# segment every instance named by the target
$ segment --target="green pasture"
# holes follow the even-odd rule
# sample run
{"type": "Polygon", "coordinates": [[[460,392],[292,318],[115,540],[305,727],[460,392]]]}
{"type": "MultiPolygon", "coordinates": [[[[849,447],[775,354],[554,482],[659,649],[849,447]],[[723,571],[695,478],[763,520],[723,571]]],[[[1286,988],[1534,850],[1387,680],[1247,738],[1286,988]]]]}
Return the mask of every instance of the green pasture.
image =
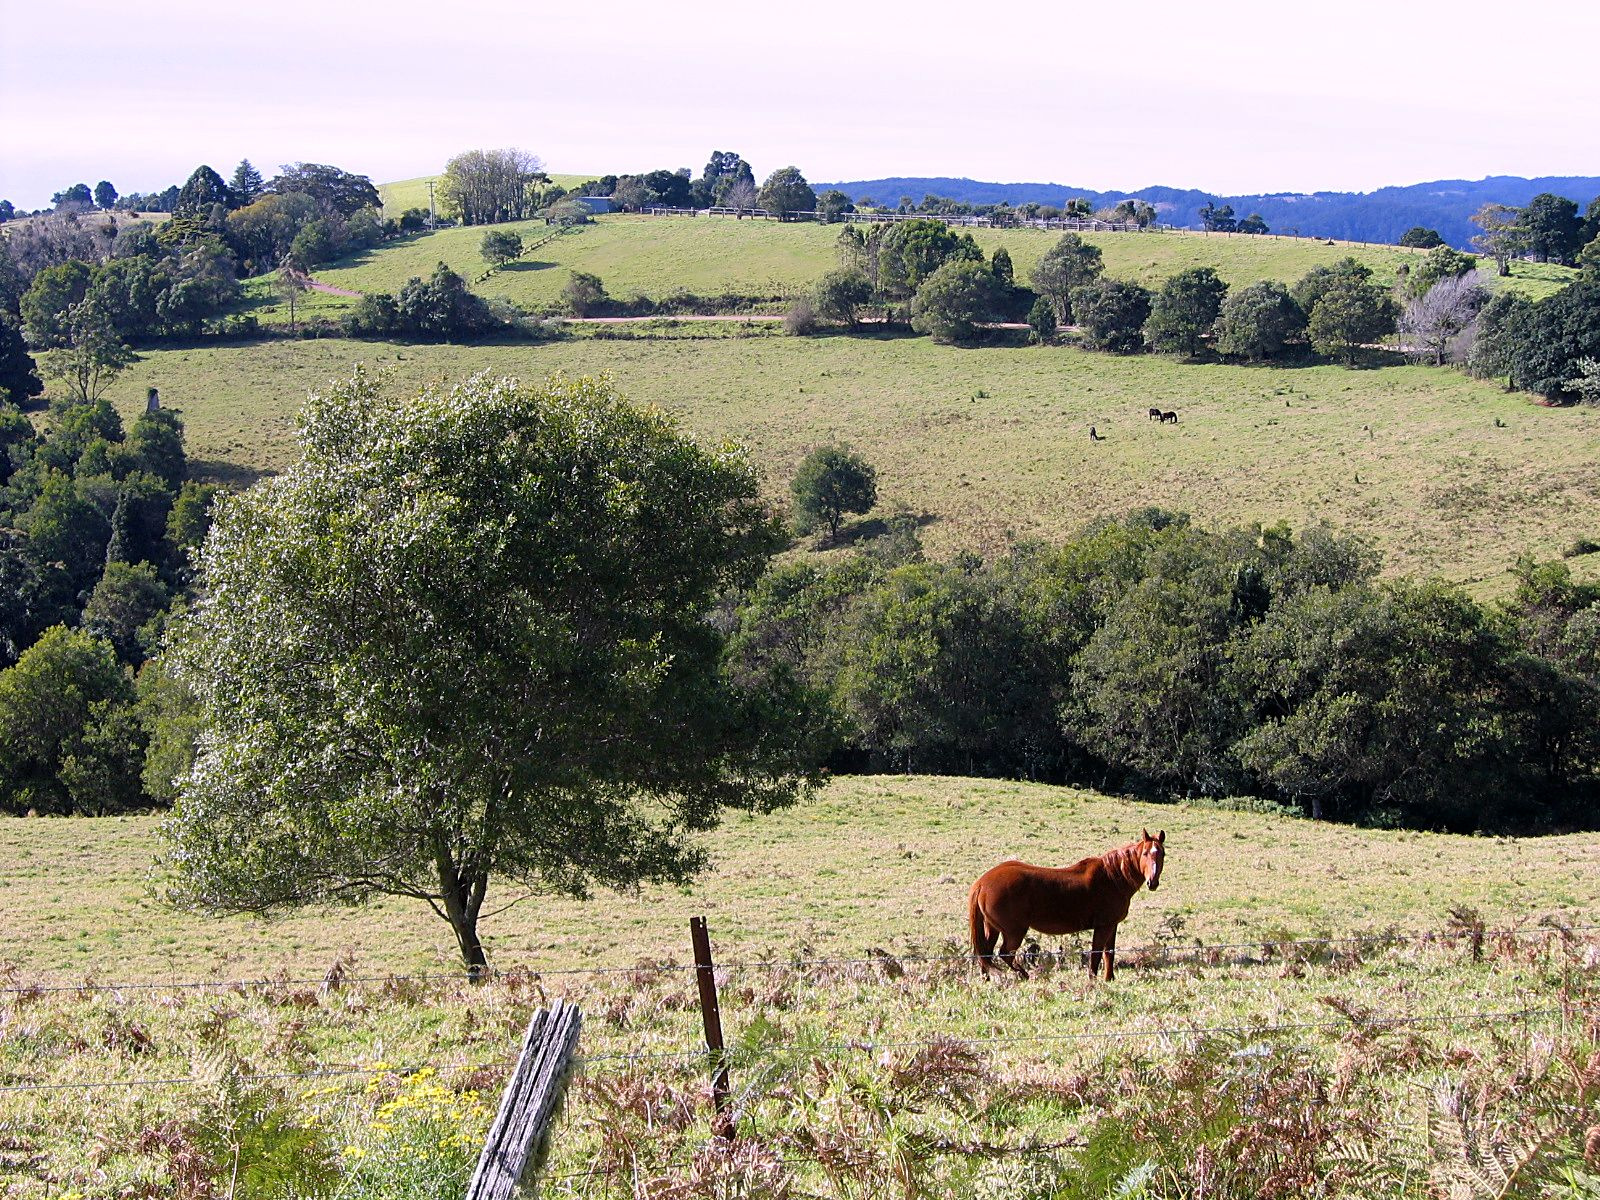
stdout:
{"type": "Polygon", "coordinates": [[[1124,358],[1066,348],[951,348],[923,338],[741,336],[743,327],[679,326],[680,337],[575,338],[540,344],[433,346],[324,340],[212,346],[146,352],[108,393],[126,416],[137,412],[152,384],[184,415],[190,452],[212,476],[242,480],[284,466],[293,451],[294,421],[306,394],[364,362],[408,386],[486,371],[525,377],[606,373],[634,400],[662,405],[702,437],[734,437],[750,447],[774,502],[786,502],[788,480],[805,452],[823,441],[848,440],[878,466],[881,512],[902,506],[927,517],[922,534],[933,555],[964,547],[994,553],[1022,538],[1061,539],[1094,517],[1150,504],[1185,511],[1208,524],[1328,521],[1371,538],[1385,552],[1388,569],[1498,586],[1520,552],[1554,553],[1577,537],[1600,538],[1600,411],[1546,407],[1455,372],[1420,366],[1268,368],[1186,363],[1152,355],[1124,358]],[[1147,420],[1150,406],[1180,412],[1177,426],[1147,420]]]}
{"type": "MultiPolygon", "coordinates": [[[[1147,1154],[1176,1172],[1190,1159],[1171,1139],[1222,1139],[1208,1095],[1235,1087],[1313,1112],[1336,1087],[1339,1136],[1313,1153],[1330,1167],[1361,1147],[1362,1176],[1320,1194],[1409,1196],[1451,1162],[1429,1132],[1425,1097],[1441,1069],[1526,1082],[1582,1037],[1579,1015],[1600,993],[1600,946],[1588,924],[1600,880],[1600,848],[1590,836],[1500,839],[1361,830],[1294,819],[1125,801],[1075,789],[950,778],[843,778],[796,810],[733,820],[712,836],[714,867],[689,889],[527,901],[485,921],[492,962],[506,973],[478,986],[462,980],[444,925],[415,901],[262,920],[174,914],[151,896],[157,817],[0,820],[0,895],[9,926],[0,977],[0,1084],[9,1088],[1,1149],[15,1200],[167,1194],[176,1179],[226,1181],[259,1160],[205,1132],[249,1102],[302,1130],[293,1162],[323,1164],[351,1200],[455,1197],[476,1156],[530,1010],[559,994],[582,1007],[584,1064],[564,1108],[539,1196],[746,1195],[740,1188],[706,1191],[709,1120],[687,918],[706,915],[715,945],[744,1156],[773,1159],[813,1197],[1058,1196],[1015,1168],[1087,1171],[1103,1161],[1085,1137],[1103,1121],[1146,1110],[1147,1154]],[[1143,827],[1166,830],[1168,854],[1159,892],[1138,894],[1120,936],[1118,978],[1094,983],[1077,963],[1082,939],[1045,939],[1033,979],[984,980],[965,956],[967,886],[1001,858],[1063,864],[1135,838],[1143,827]],[[1018,1161],[1010,1150],[1053,1145],[1052,1157],[1018,1161]],[[1302,937],[1364,938],[1319,947],[1293,944],[1302,937]]],[[[1584,1119],[1540,1127],[1559,1163],[1579,1161],[1584,1119]]],[[[1258,1142],[1289,1153],[1294,1133],[1264,1125],[1258,1142]]],[[[1181,1177],[1146,1198],[1193,1195],[1181,1177]]],[[[1508,1123],[1533,1120],[1514,1104],[1494,1113],[1508,1123]]]]}
{"type": "MultiPolygon", "coordinates": [[[[556,307],[569,273],[576,270],[599,275],[612,296],[625,299],[638,295],[660,298],[677,293],[779,297],[798,293],[834,266],[838,226],[715,217],[693,218],[610,215],[596,220],[492,276],[474,290],[536,309],[556,307]]],[[[1107,274],[1152,285],[1190,267],[1210,266],[1235,287],[1269,278],[1292,283],[1311,269],[1352,255],[1371,266],[1379,282],[1392,282],[1397,264],[1414,260],[1420,252],[1391,247],[1283,237],[1171,232],[1085,234],[1103,253],[1107,274]]],[[[441,260],[470,280],[482,273],[482,227],[455,227],[399,240],[317,270],[319,281],[357,292],[397,292],[410,277],[428,275],[441,260]]],[[[1017,278],[1025,281],[1034,264],[1059,240],[1059,233],[1030,229],[972,230],[987,255],[1003,244],[1012,256],[1017,278]]],[[[1517,263],[1507,284],[1541,297],[1573,276],[1572,270],[1545,264],[1517,263]]],[[[547,230],[541,221],[507,225],[529,241],[547,230]]]]}
{"type": "MultiPolygon", "coordinates": [[[[1414,931],[1442,927],[1453,905],[1470,905],[1499,923],[1559,914],[1584,921],[1600,888],[1600,846],[1593,837],[1501,838],[1365,830],[1304,820],[1128,801],[1070,788],[945,777],[845,777],[806,804],[771,816],[734,818],[712,837],[714,868],[687,891],[648,887],[632,895],[601,894],[591,901],[532,899],[484,922],[486,941],[501,962],[545,966],[630,963],[640,956],[684,956],[687,916],[705,912],[729,960],[786,952],[802,943],[832,955],[964,939],[967,887],[985,869],[1008,857],[1059,866],[1138,837],[1142,827],[1167,831],[1168,862],[1160,891],[1139,896],[1125,927],[1123,943],[1147,942],[1163,925],[1210,944],[1316,936],[1397,926],[1414,931]]],[[[161,979],[319,971],[347,950],[370,968],[395,971],[451,964],[454,952],[448,927],[417,901],[385,901],[364,909],[305,912],[270,921],[177,914],[163,907],[149,892],[158,818],[0,819],[0,896],[10,924],[3,958],[25,976],[161,979]]],[[[490,911],[510,897],[490,895],[490,911]]]]}

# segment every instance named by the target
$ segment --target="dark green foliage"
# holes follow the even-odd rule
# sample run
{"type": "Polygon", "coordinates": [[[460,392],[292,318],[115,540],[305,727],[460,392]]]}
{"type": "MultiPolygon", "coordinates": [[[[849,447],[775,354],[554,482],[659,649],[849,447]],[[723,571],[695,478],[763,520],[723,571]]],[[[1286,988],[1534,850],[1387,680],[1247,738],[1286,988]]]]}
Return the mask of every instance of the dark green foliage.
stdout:
{"type": "Polygon", "coordinates": [[[500,268],[520,257],[523,251],[522,238],[517,234],[508,230],[491,230],[486,232],[480,244],[480,255],[491,268],[500,268]]]}
{"type": "Polygon", "coordinates": [[[367,176],[354,174],[326,164],[298,163],[286,167],[267,186],[267,190],[278,195],[302,194],[313,200],[325,214],[348,217],[365,208],[381,209],[381,197],[367,176]]]}
{"type": "Polygon", "coordinates": [[[196,168],[180,190],[173,212],[175,217],[187,217],[203,221],[209,219],[215,205],[227,207],[229,199],[227,186],[218,173],[205,164],[196,168]]]}
{"type": "Polygon", "coordinates": [[[959,258],[982,262],[982,255],[969,234],[963,238],[953,234],[944,222],[922,219],[875,226],[866,239],[865,250],[876,290],[888,298],[903,300],[913,295],[924,280],[950,259],[959,258]]]}
{"type": "Polygon", "coordinates": [[[1101,279],[1096,283],[1076,289],[1072,294],[1071,305],[1087,347],[1118,353],[1136,353],[1144,347],[1143,327],[1151,312],[1151,293],[1140,285],[1123,280],[1101,279]]]}
{"type": "Polygon", "coordinates": [[[1291,287],[1291,294],[1296,303],[1309,318],[1322,295],[1336,284],[1343,282],[1367,283],[1371,281],[1372,272],[1370,268],[1353,257],[1347,257],[1332,265],[1315,267],[1291,287]]]}
{"type": "Polygon", "coordinates": [[[1048,344],[1055,340],[1058,329],[1054,306],[1047,297],[1039,296],[1035,300],[1028,313],[1027,320],[1030,330],[1030,340],[1037,344],[1048,344]]]}
{"type": "Polygon", "coordinates": [[[1406,278],[1406,291],[1413,296],[1423,296],[1440,280],[1463,277],[1478,267],[1476,256],[1461,253],[1446,245],[1441,245],[1432,249],[1406,278]]]}
{"type": "Polygon", "coordinates": [[[1289,345],[1303,337],[1306,327],[1305,315],[1284,286],[1274,281],[1261,281],[1229,295],[1223,304],[1214,327],[1216,351],[1220,354],[1256,362],[1270,361],[1281,357],[1289,345]]]}
{"type": "Polygon", "coordinates": [[[354,337],[403,337],[426,341],[465,342],[481,337],[500,327],[500,323],[484,300],[471,292],[463,279],[443,263],[439,263],[429,281],[414,276],[396,297],[380,294],[367,294],[344,322],[345,331],[354,337]]]}
{"type": "Polygon", "coordinates": [[[980,260],[952,259],[939,267],[918,287],[912,305],[912,326],[916,331],[930,334],[938,342],[967,342],[976,337],[984,323],[995,320],[1002,302],[1001,289],[991,269],[980,260]]]}
{"type": "Polygon", "coordinates": [[[1218,315],[1228,292],[1228,285],[1210,268],[1193,268],[1168,278],[1151,303],[1150,314],[1144,326],[1144,335],[1154,350],[1194,355],[1200,350],[1218,315]]]}
{"type": "Polygon", "coordinates": [[[1521,370],[1524,351],[1532,335],[1535,304],[1522,294],[1507,290],[1494,295],[1479,314],[1468,368],[1478,378],[1504,379],[1508,390],[1522,386],[1521,370]]]}
{"type": "Polygon", "coordinates": [[[166,537],[175,554],[184,562],[200,547],[209,528],[214,504],[221,490],[215,485],[189,481],[184,483],[173,502],[168,517],[166,537]]]}
{"type": "Polygon", "coordinates": [[[242,159],[227,184],[230,207],[235,209],[252,205],[264,192],[264,182],[260,173],[248,159],[242,159]]]}
{"type": "Polygon", "coordinates": [[[1031,272],[1030,281],[1034,290],[1053,304],[1058,324],[1072,324],[1074,319],[1071,297],[1075,290],[1093,283],[1103,274],[1102,253],[1098,247],[1086,242],[1076,233],[1066,233],[1031,272]]]}
{"type": "Polygon", "coordinates": [[[1436,230],[1420,226],[1413,226],[1402,235],[1398,243],[1402,247],[1429,249],[1440,246],[1445,244],[1442,237],[1436,230]]]}
{"type": "Polygon", "coordinates": [[[52,195],[52,204],[60,208],[88,208],[92,203],[93,198],[89,185],[80,182],[52,195]]]}
{"type": "Polygon", "coordinates": [[[1583,244],[1580,237],[1585,222],[1578,216],[1578,203],[1551,193],[1541,193],[1531,199],[1521,211],[1521,224],[1525,231],[1528,251],[1541,262],[1552,261],[1570,265],[1583,244]]]}
{"type": "Polygon", "coordinates": [[[859,309],[871,301],[873,293],[871,281],[860,269],[847,268],[828,272],[817,284],[811,299],[817,315],[825,320],[841,322],[853,327],[857,322],[859,309]]]}
{"type": "Polygon", "coordinates": [[[816,211],[819,220],[825,223],[832,223],[855,211],[855,206],[844,192],[834,189],[827,189],[816,196],[816,211]]]}
{"type": "Polygon", "coordinates": [[[15,207],[13,203],[7,199],[0,199],[0,223],[4,223],[13,219],[15,215],[15,207]]]}
{"type": "Polygon", "coordinates": [[[1259,213],[1252,213],[1237,224],[1237,232],[1245,234],[1262,235],[1269,233],[1270,229],[1267,223],[1259,213]]]}
{"type": "Polygon", "coordinates": [[[1377,341],[1394,332],[1398,313],[1394,301],[1386,291],[1350,273],[1338,275],[1316,290],[1308,321],[1308,333],[1312,347],[1318,353],[1342,358],[1348,364],[1353,363],[1363,346],[1377,341]]]}
{"type": "Polygon", "coordinates": [[[94,275],[93,269],[83,261],[72,260],[41,270],[35,277],[20,301],[20,316],[28,342],[34,347],[52,348],[66,345],[70,339],[70,309],[84,300],[94,275]]]}
{"type": "Polygon", "coordinates": [[[990,268],[998,285],[1003,289],[1009,289],[1014,286],[1014,270],[1011,257],[1004,246],[999,246],[994,251],[991,257],[990,268]]]}
{"type": "Polygon", "coordinates": [[[1218,206],[1211,200],[1197,211],[1206,231],[1231,232],[1237,230],[1237,222],[1231,205],[1218,206]]]}
{"type": "Polygon", "coordinates": [[[1376,583],[1377,558],[1365,545],[1316,526],[1293,538],[1283,527],[1204,533],[1167,513],[1153,511],[1096,524],[1059,549],[1025,547],[987,568],[970,557],[941,567],[919,565],[916,549],[867,550],[830,568],[797,565],[771,575],[746,601],[733,649],[734,670],[787,681],[832,714],[814,719],[836,731],[839,768],[946,770],[1063,779],[1196,795],[1250,794],[1318,816],[1457,829],[1534,829],[1567,819],[1592,824],[1600,754],[1600,589],[1573,583],[1562,564],[1526,564],[1517,596],[1502,610],[1485,608],[1460,591],[1433,583],[1376,583]]]}
{"type": "MultiPolygon", "coordinates": [[[[0,407],[11,405],[20,408],[42,393],[44,386],[39,376],[37,365],[30,354],[17,322],[6,312],[0,310],[0,407]]],[[[10,472],[5,463],[0,460],[0,485],[10,472]]],[[[5,433],[0,431],[0,456],[4,455],[5,433]]],[[[0,419],[0,430],[4,420],[0,419]]]]}
{"type": "Polygon", "coordinates": [[[118,195],[116,188],[108,181],[102,180],[95,186],[93,195],[95,205],[103,210],[109,210],[115,205],[118,195]]]}
{"type": "Polygon", "coordinates": [[[876,502],[876,469],[846,445],[827,445],[815,448],[802,461],[791,484],[797,529],[807,534],[822,524],[827,524],[831,536],[836,536],[843,515],[847,513],[866,513],[876,502]]]}
{"type": "Polygon", "coordinates": [[[12,667],[0,672],[0,758],[8,767],[0,776],[0,812],[17,815],[29,812],[99,814],[138,806],[143,801],[139,780],[144,738],[133,709],[134,685],[105,640],[58,626],[45,633],[12,667]]]}
{"type": "Polygon", "coordinates": [[[574,316],[582,317],[593,315],[609,301],[602,281],[598,275],[581,272],[573,272],[563,290],[563,299],[568,312],[574,316]]]}
{"type": "Polygon", "coordinates": [[[362,376],[308,403],[298,461],[270,483],[225,505],[202,552],[202,587],[166,652],[177,679],[198,697],[207,734],[167,832],[177,902],[211,911],[264,911],[392,893],[429,901],[449,919],[468,968],[485,965],[476,924],[491,882],[509,898],[688,880],[705,862],[700,836],[729,808],[760,811],[792,802],[805,787],[787,718],[769,695],[740,688],[721,668],[723,637],[710,619],[719,596],[751,585],[781,540],[744,458],[731,449],[701,450],[658,411],[638,410],[592,380],[534,388],[485,377],[407,397],[385,395],[362,376]]]}
{"type": "Polygon", "coordinates": [[[138,666],[154,646],[154,622],[169,608],[170,593],[150,563],[109,562],[83,612],[83,629],[111,643],[121,661],[138,666]]]}
{"type": "Polygon", "coordinates": [[[1574,399],[1569,382],[1578,375],[1578,365],[1582,359],[1600,359],[1600,279],[1588,274],[1557,293],[1535,304],[1512,353],[1512,376],[1517,387],[1555,399],[1574,399]]]}

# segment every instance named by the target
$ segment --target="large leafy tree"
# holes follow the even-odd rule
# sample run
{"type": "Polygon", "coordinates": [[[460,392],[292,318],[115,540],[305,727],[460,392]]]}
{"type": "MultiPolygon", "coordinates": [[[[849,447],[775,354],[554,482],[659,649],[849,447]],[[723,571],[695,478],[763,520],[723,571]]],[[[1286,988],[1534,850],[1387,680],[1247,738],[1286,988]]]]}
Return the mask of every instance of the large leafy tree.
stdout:
{"type": "Polygon", "coordinates": [[[972,340],[984,324],[995,319],[1002,301],[1002,288],[990,267],[981,261],[953,259],[942,265],[928,277],[917,290],[912,307],[912,326],[916,331],[929,334],[937,341],[961,343],[972,340]]]}
{"type": "Polygon", "coordinates": [[[1540,261],[1571,264],[1582,244],[1580,240],[1583,222],[1576,202],[1552,193],[1542,193],[1533,197],[1522,211],[1521,222],[1526,231],[1529,251],[1540,261]]]}
{"type": "Polygon", "coordinates": [[[866,459],[846,445],[833,444],[816,447],[802,461],[791,484],[797,523],[800,532],[810,532],[821,524],[827,524],[831,536],[836,536],[844,513],[866,513],[877,501],[876,470],[866,459]]]}
{"type": "Polygon", "coordinates": [[[1349,278],[1341,278],[1320,295],[1311,311],[1308,330],[1312,347],[1318,353],[1342,358],[1347,364],[1353,364],[1361,348],[1394,332],[1396,327],[1397,309],[1391,297],[1377,286],[1349,278]]]}
{"type": "Polygon", "coordinates": [[[813,212],[817,205],[817,197],[798,167],[788,166],[774,171],[762,185],[757,200],[759,206],[777,214],[780,220],[787,220],[790,212],[813,212]]]}
{"type": "Polygon", "coordinates": [[[1151,312],[1151,293],[1138,284],[1123,280],[1102,279],[1072,292],[1072,305],[1083,333],[1084,343],[1091,348],[1120,353],[1136,353],[1144,347],[1143,327],[1151,312]]]}
{"type": "Polygon", "coordinates": [[[179,192],[173,212],[176,217],[187,217],[202,221],[209,219],[215,205],[223,205],[226,209],[230,198],[227,186],[218,173],[207,165],[201,165],[192,173],[179,192]]]}
{"type": "Polygon", "coordinates": [[[1051,301],[1059,324],[1071,324],[1074,318],[1071,300],[1072,292],[1097,280],[1104,271],[1100,247],[1085,242],[1077,233],[1066,233],[1033,269],[1030,280],[1034,290],[1051,301]]]}
{"type": "Polygon", "coordinates": [[[1228,285],[1209,266],[1187,270],[1169,278],[1154,297],[1144,331],[1152,347],[1159,351],[1180,352],[1192,356],[1198,352],[1217,317],[1228,291],[1228,285]]]}
{"type": "Polygon", "coordinates": [[[1228,296],[1222,305],[1214,329],[1217,353],[1257,362],[1268,361],[1279,357],[1290,343],[1304,334],[1306,326],[1305,314],[1284,286],[1276,281],[1267,280],[1258,282],[1228,296]]]}
{"type": "Polygon", "coordinates": [[[284,166],[268,186],[269,191],[279,195],[302,194],[309,196],[326,212],[348,217],[366,208],[381,208],[381,197],[369,177],[352,173],[330,165],[314,163],[296,163],[284,166]]]}
{"type": "Polygon", "coordinates": [[[209,911],[263,911],[391,894],[422,899],[449,922],[470,971],[487,964],[477,928],[492,881],[511,897],[687,880],[706,859],[696,834],[714,827],[724,807],[760,810],[791,802],[805,785],[783,728],[763,695],[734,688],[721,668],[722,636],[706,617],[721,594],[751,584],[783,537],[761,502],[755,475],[736,446],[698,447],[658,411],[637,409],[593,380],[535,386],[485,377],[393,396],[361,374],[307,403],[298,464],[221,507],[199,558],[200,598],[179,627],[168,655],[179,683],[192,689],[204,713],[196,760],[166,831],[174,901],[209,911]]]}
{"type": "MultiPolygon", "coordinates": [[[[43,383],[39,377],[37,367],[16,324],[7,313],[0,311],[0,404],[10,404],[22,407],[43,391],[43,383]]],[[[0,482],[6,473],[6,466],[0,462],[0,482]]]]}

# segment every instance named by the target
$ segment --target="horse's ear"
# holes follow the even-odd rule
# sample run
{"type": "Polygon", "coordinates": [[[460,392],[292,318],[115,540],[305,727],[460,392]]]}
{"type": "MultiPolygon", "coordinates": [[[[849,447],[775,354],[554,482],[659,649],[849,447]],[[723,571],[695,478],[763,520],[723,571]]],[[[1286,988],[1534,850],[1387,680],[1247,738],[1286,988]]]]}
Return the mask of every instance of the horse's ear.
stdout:
{"type": "Polygon", "coordinates": [[[1147,829],[1142,829],[1142,833],[1141,840],[1146,841],[1151,840],[1151,835],[1149,834],[1147,829]]]}
{"type": "Polygon", "coordinates": [[[1164,843],[1165,835],[1164,829],[1158,832],[1156,839],[1157,842],[1164,843]]]}

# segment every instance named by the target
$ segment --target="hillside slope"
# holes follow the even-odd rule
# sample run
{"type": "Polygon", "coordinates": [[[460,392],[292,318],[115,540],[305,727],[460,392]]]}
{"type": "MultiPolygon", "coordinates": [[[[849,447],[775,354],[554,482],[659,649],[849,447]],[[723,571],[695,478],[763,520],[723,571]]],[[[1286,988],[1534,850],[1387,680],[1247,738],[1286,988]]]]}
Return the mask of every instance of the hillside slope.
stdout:
{"type": "Polygon", "coordinates": [[[542,344],[427,346],[323,340],[149,351],[109,393],[128,416],[138,411],[151,384],[184,415],[191,451],[211,472],[225,476],[282,466],[291,452],[293,423],[306,393],[363,361],[411,384],[486,370],[537,378],[553,373],[608,373],[633,400],[663,405],[703,437],[736,437],[750,446],[774,503],[787,503],[787,484],[801,456],[821,441],[851,441],[877,465],[883,510],[902,504],[928,517],[923,538],[936,556],[964,548],[993,553],[1019,538],[1061,539],[1095,516],[1152,504],[1193,513],[1206,524],[1326,520],[1373,538],[1393,571],[1437,573],[1461,581],[1498,580],[1523,550],[1551,555],[1577,537],[1600,537],[1600,414],[1589,408],[1545,408],[1452,371],[1412,366],[1354,371],[1335,366],[1277,369],[1183,363],[1152,355],[1124,358],[1063,348],[951,348],[920,338],[731,336],[737,329],[697,327],[646,340],[579,338],[542,344]],[[1145,414],[1152,404],[1181,413],[1178,426],[1151,424],[1145,414]],[[1089,424],[1106,440],[1090,443],[1089,424]]]}

